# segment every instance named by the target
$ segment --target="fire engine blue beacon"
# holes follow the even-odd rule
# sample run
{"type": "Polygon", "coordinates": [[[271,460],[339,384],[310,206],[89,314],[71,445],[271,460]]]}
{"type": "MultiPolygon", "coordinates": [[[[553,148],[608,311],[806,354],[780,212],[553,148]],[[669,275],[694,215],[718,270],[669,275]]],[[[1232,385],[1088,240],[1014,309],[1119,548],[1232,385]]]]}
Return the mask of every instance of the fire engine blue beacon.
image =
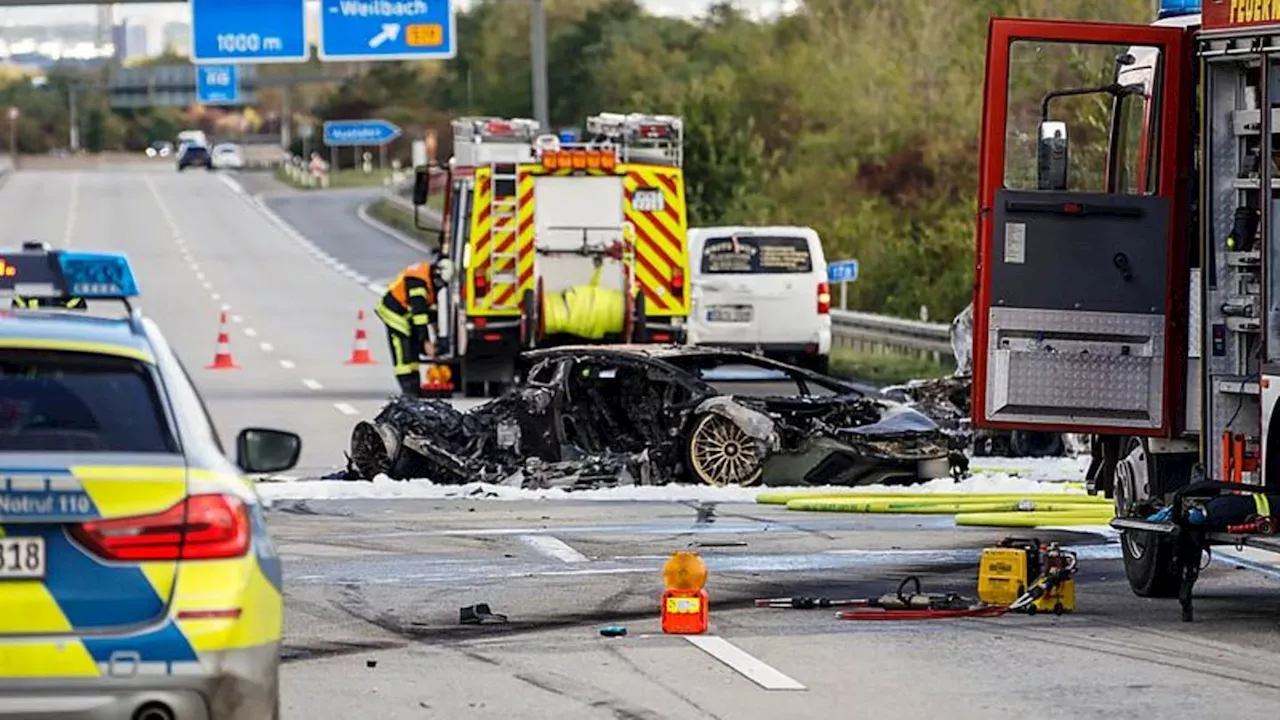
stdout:
{"type": "Polygon", "coordinates": [[[1194,14],[1201,13],[1202,0],[1160,0],[1158,19],[1194,14]]]}

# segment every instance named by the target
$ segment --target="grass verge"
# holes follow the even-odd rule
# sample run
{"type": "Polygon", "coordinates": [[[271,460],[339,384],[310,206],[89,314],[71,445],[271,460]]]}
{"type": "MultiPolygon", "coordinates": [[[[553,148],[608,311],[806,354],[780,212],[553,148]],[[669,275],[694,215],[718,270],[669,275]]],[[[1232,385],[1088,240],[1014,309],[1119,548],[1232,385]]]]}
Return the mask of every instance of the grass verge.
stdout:
{"type": "Polygon", "coordinates": [[[954,366],[949,363],[936,363],[929,359],[884,353],[859,352],[832,348],[830,371],[835,376],[872,384],[880,387],[904,383],[910,380],[944,376],[954,371],[954,366]]]}
{"type": "MultiPolygon", "coordinates": [[[[375,220],[429,246],[434,246],[438,239],[438,233],[432,230],[424,231],[415,227],[411,213],[385,199],[381,199],[368,206],[368,213],[375,220]]],[[[433,196],[426,205],[430,208],[439,211],[441,199],[433,196]]]]}
{"type": "MultiPolygon", "coordinates": [[[[333,189],[338,188],[379,187],[384,185],[391,172],[384,170],[375,170],[367,174],[357,170],[346,169],[331,173],[329,188],[333,189]]],[[[317,186],[313,188],[299,183],[282,168],[277,168],[275,175],[278,180],[297,189],[321,189],[317,186]]]]}

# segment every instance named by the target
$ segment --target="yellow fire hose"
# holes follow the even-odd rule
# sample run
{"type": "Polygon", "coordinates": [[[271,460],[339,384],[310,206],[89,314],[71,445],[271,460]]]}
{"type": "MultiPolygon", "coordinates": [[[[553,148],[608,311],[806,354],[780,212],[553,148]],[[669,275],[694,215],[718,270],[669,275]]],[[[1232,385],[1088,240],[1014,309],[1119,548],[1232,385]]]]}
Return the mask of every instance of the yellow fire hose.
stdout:
{"type": "Polygon", "coordinates": [[[625,317],[625,294],[619,290],[598,287],[603,267],[597,267],[588,285],[572,287],[563,291],[544,293],[542,312],[545,335],[568,334],[592,340],[601,340],[608,334],[622,333],[625,317]]]}
{"type": "Polygon", "coordinates": [[[1025,528],[1051,526],[1107,525],[1114,517],[1114,508],[1108,507],[1095,510],[1074,510],[1058,512],[992,512],[964,513],[956,515],[955,520],[956,525],[965,526],[1004,527],[1021,527],[1025,528]]]}
{"type": "MultiPolygon", "coordinates": [[[[1077,503],[1111,504],[1110,500],[1100,496],[1091,496],[1081,492],[1043,493],[938,493],[869,491],[859,493],[855,488],[824,491],[798,490],[759,493],[755,499],[758,504],[786,505],[792,501],[801,499],[866,501],[879,499],[900,501],[913,500],[980,500],[988,502],[1014,500],[1050,500],[1077,503]]],[[[1083,490],[1083,483],[1064,483],[1064,487],[1083,490]]]]}
{"type": "Polygon", "coordinates": [[[1111,509],[1092,503],[1075,502],[1070,497],[1050,500],[1031,500],[1027,498],[929,501],[925,500],[902,500],[879,499],[869,501],[847,498],[832,500],[794,500],[786,504],[787,510],[887,514],[967,514],[971,513],[1067,511],[1094,512],[1111,509]]]}

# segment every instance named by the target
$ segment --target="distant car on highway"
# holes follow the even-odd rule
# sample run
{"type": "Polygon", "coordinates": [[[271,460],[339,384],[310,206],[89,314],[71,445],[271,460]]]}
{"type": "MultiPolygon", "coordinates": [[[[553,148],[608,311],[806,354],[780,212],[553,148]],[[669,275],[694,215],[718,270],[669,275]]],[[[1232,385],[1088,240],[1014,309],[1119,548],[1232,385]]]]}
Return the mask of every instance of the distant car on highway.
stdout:
{"type": "Polygon", "coordinates": [[[149,158],[161,158],[168,157],[174,153],[174,144],[167,141],[157,141],[152,143],[146,148],[145,153],[149,158]]]}
{"type": "Polygon", "coordinates": [[[819,372],[828,373],[831,345],[830,292],[825,258],[818,233],[807,227],[780,226],[776,227],[715,227],[693,228],[688,231],[692,297],[689,338],[692,343],[754,351],[819,372]]]}
{"type": "Polygon", "coordinates": [[[0,623],[0,707],[37,717],[268,719],[279,718],[279,669],[283,608],[281,562],[268,537],[259,496],[242,473],[282,472],[297,463],[302,440],[294,433],[256,428],[242,430],[236,439],[236,463],[228,460],[197,389],[156,325],[128,305],[139,289],[125,256],[114,253],[58,251],[36,242],[18,251],[0,251],[0,297],[37,286],[49,301],[66,300],[71,290],[90,303],[125,304],[125,316],[51,309],[0,312],[0,570],[5,622],[0,623]]]}
{"type": "Polygon", "coordinates": [[[214,146],[212,152],[212,166],[216,168],[241,169],[245,166],[245,161],[243,153],[239,146],[231,143],[223,143],[214,146]]]}
{"type": "Polygon", "coordinates": [[[203,131],[197,130],[187,130],[179,133],[177,137],[178,144],[187,143],[191,143],[206,146],[210,144],[207,136],[203,131]]]}
{"type": "Polygon", "coordinates": [[[208,147],[200,144],[192,143],[183,143],[178,150],[177,168],[180,172],[188,167],[204,167],[208,170],[214,170],[212,156],[208,147]]]}

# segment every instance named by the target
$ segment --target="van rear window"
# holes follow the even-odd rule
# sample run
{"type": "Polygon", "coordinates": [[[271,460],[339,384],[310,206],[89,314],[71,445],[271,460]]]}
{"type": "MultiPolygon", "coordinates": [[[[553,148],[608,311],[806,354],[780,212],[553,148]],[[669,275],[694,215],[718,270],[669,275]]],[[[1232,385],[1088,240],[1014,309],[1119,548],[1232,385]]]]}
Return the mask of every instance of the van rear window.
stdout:
{"type": "Polygon", "coordinates": [[[801,237],[750,236],[746,237],[725,237],[709,238],[704,247],[701,263],[701,274],[802,274],[812,272],[813,266],[808,240],[801,237]]]}

